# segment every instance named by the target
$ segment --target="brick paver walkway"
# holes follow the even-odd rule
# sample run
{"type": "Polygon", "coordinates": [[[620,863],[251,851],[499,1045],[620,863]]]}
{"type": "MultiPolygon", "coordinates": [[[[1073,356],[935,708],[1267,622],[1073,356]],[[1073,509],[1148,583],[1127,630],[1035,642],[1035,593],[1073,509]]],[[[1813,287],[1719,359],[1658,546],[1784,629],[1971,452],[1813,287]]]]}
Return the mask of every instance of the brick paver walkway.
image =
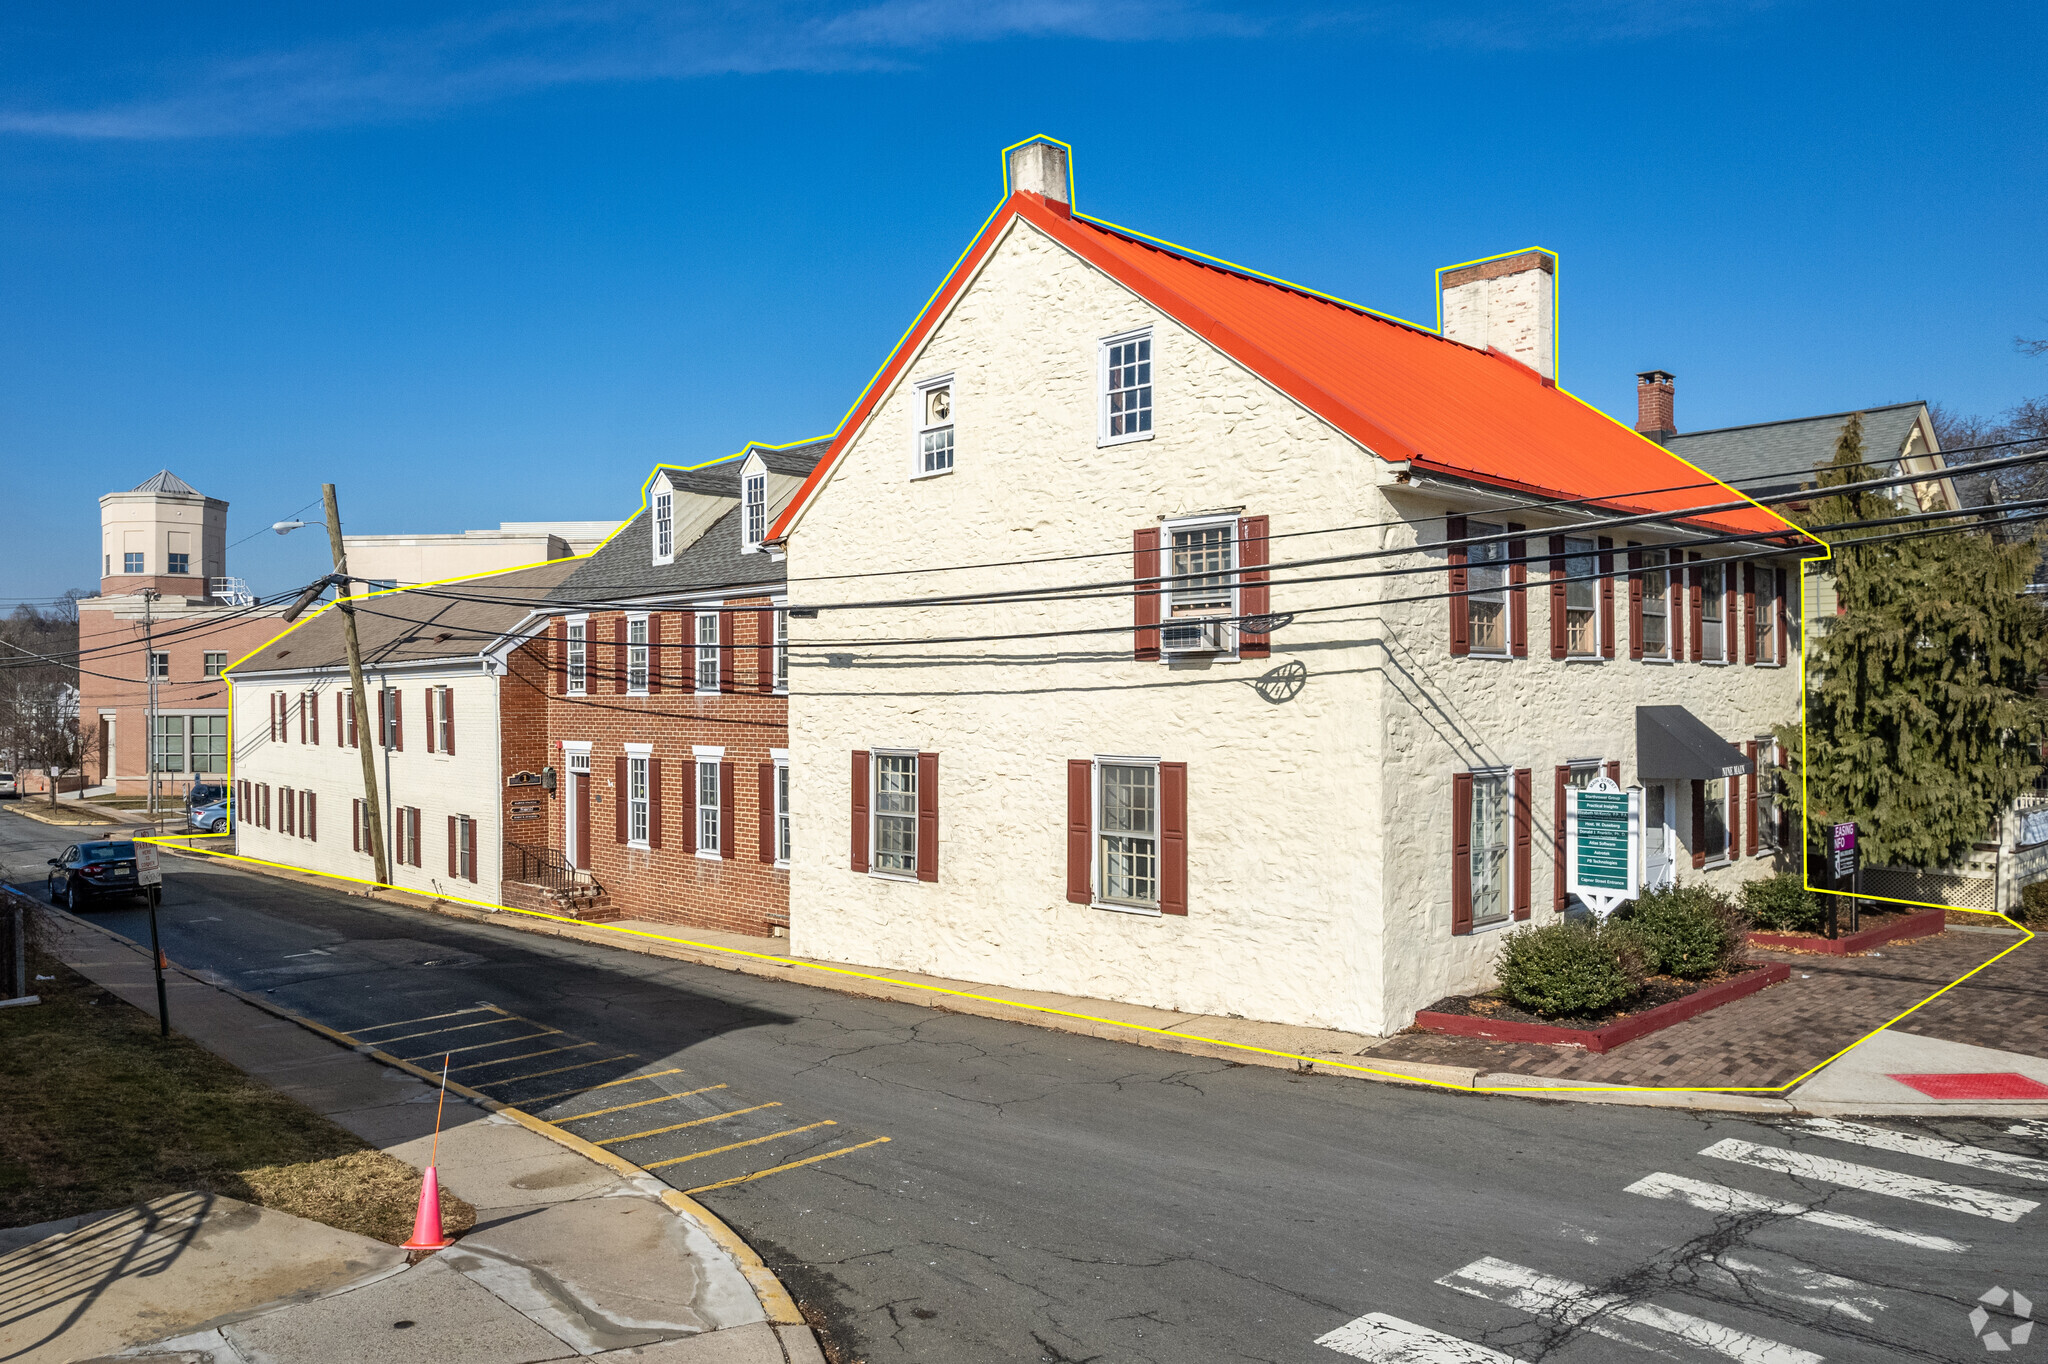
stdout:
{"type": "MultiPolygon", "coordinates": [[[[1753,1087],[1782,1085],[2013,944],[2009,937],[1951,931],[1926,939],[1885,945],[1875,953],[1847,958],[1753,951],[1752,958],[1791,964],[1792,979],[1601,1055],[1574,1048],[1492,1042],[1407,1032],[1370,1049],[1365,1055],[1601,1083],[1683,1087],[1753,1087]]],[[[2037,939],[1903,1021],[1900,1030],[2048,1057],[2048,940],[2037,939]]]]}

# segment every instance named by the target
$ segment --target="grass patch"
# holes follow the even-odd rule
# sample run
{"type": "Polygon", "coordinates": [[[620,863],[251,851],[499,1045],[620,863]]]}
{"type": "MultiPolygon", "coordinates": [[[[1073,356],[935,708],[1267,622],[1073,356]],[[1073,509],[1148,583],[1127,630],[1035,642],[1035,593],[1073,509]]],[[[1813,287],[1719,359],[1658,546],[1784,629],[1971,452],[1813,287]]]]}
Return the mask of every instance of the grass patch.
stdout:
{"type": "MultiPolygon", "coordinates": [[[[0,1014],[0,1227],[23,1226],[188,1190],[221,1194],[397,1244],[410,1234],[420,1174],[285,1095],[270,1089],[181,1036],[159,1039],[154,1017],[127,1004],[40,952],[33,952],[33,971],[57,978],[32,983],[44,1003],[0,1014]]],[[[443,1226],[452,1234],[474,1225],[474,1209],[443,1191],[443,1226]]]]}

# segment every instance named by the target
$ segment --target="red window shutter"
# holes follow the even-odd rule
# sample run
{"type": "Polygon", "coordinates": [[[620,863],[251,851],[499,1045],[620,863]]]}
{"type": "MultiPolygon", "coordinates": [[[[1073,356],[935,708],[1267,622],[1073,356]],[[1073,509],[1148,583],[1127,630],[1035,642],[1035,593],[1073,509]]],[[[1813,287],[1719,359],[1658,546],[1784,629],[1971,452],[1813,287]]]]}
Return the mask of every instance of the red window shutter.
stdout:
{"type": "Polygon", "coordinates": [[[613,668],[613,693],[622,695],[626,693],[628,676],[627,663],[627,628],[625,618],[621,614],[614,623],[613,668]]]}
{"type": "Polygon", "coordinates": [[[443,752],[452,755],[456,752],[455,739],[455,721],[453,711],[453,687],[442,687],[443,718],[445,727],[443,734],[443,752]]]}
{"type": "Polygon", "coordinates": [[[628,820],[628,801],[629,781],[628,758],[622,754],[615,759],[614,804],[615,822],[615,841],[622,845],[627,843],[629,835],[628,820]]]}
{"type": "Polygon", "coordinates": [[[299,741],[302,745],[308,742],[308,714],[311,708],[309,701],[302,695],[298,711],[299,726],[300,730],[299,741]]]}
{"type": "Polygon", "coordinates": [[[278,741],[278,728],[277,709],[278,693],[272,692],[267,694],[269,709],[269,739],[273,742],[278,741]]]}
{"type": "Polygon", "coordinates": [[[1134,597],[1135,625],[1133,655],[1134,661],[1157,661],[1160,657],[1160,604],[1158,583],[1149,581],[1160,577],[1161,531],[1155,527],[1134,531],[1134,577],[1138,582],[1134,597]]]}
{"type": "Polygon", "coordinates": [[[1550,562],[1550,616],[1551,658],[1562,659],[1567,656],[1565,561],[1565,537],[1552,535],[1549,542],[1550,562]]]}
{"type": "MultiPolygon", "coordinates": [[[[1240,567],[1246,571],[1241,575],[1240,612],[1242,616],[1264,615],[1270,613],[1269,573],[1264,570],[1269,561],[1269,516],[1240,517],[1239,525],[1240,567]]],[[[1252,633],[1240,631],[1240,658],[1264,658],[1270,656],[1270,633],[1252,633]]]]}
{"type": "Polygon", "coordinates": [[[1518,921],[1530,918],[1532,900],[1533,776],[1531,769],[1516,769],[1514,773],[1514,813],[1512,867],[1513,887],[1513,918],[1518,921]]]}
{"type": "Polygon", "coordinates": [[[1092,785],[1093,765],[1091,760],[1068,760],[1067,769],[1067,873],[1066,898],[1070,903],[1091,904],[1092,785]]]}
{"type": "Polygon", "coordinates": [[[306,837],[313,841],[318,842],[317,821],[317,793],[309,791],[305,795],[306,809],[306,837]]]}
{"type": "Polygon", "coordinates": [[[359,852],[363,851],[364,815],[364,802],[360,799],[354,799],[352,803],[352,846],[354,851],[359,852]]]}
{"type": "Polygon", "coordinates": [[[1567,829],[1567,790],[1569,783],[1570,768],[1564,764],[1554,767],[1554,885],[1553,908],[1561,913],[1568,902],[1566,841],[1567,829]]]}
{"type": "Polygon", "coordinates": [[[1690,782],[1692,807],[1691,816],[1691,862],[1694,869],[1703,869],[1706,863],[1705,780],[1694,780],[1690,782]]]}
{"type": "MultiPolygon", "coordinates": [[[[649,756],[647,770],[649,813],[649,844],[651,849],[659,850],[662,846],[662,789],[660,760],[656,757],[649,756]]],[[[730,814],[728,810],[720,815],[723,821],[729,822],[730,814]]]]}
{"type": "Polygon", "coordinates": [[[732,762],[721,760],[719,764],[719,802],[720,855],[729,862],[734,859],[736,851],[736,825],[735,766],[732,762]]]}
{"type": "Polygon", "coordinates": [[[320,741],[319,728],[320,719],[316,693],[309,692],[304,695],[304,702],[308,717],[311,736],[311,744],[318,745],[320,741]]]}
{"type": "Polygon", "coordinates": [[[774,687],[774,634],[776,613],[772,610],[755,611],[757,640],[757,690],[762,694],[772,694],[774,687]]]}
{"type": "Polygon", "coordinates": [[[456,816],[450,814],[447,818],[448,852],[448,872],[451,877],[460,876],[459,839],[458,821],[456,816]]]}
{"type": "Polygon", "coordinates": [[[1187,858],[1187,764],[1161,762],[1160,767],[1160,908],[1163,915],[1186,916],[1188,911],[1187,858]]]}
{"type": "Polygon", "coordinates": [[[1783,568],[1775,568],[1776,604],[1773,627],[1775,632],[1775,659],[1780,665],[1790,665],[1787,645],[1789,604],[1787,597],[1787,575],[1783,568]]]}
{"type": "Polygon", "coordinates": [[[851,792],[851,870],[865,874],[869,869],[869,789],[871,765],[869,751],[852,751],[851,792]]]}
{"type": "Polygon", "coordinates": [[[1628,542],[1627,553],[1629,584],[1628,626],[1630,638],[1630,659],[1637,660],[1643,659],[1643,612],[1644,580],[1642,572],[1642,554],[1637,542],[1628,542]]]}
{"type": "Polygon", "coordinates": [[[775,792],[776,770],[774,762],[763,762],[757,766],[757,817],[759,860],[764,864],[771,864],[776,861],[776,845],[775,792]]]}
{"type": "Polygon", "coordinates": [[[417,867],[421,867],[423,858],[421,823],[421,811],[416,807],[411,807],[408,818],[410,835],[411,864],[417,867]]]}
{"type": "Polygon", "coordinates": [[[1602,658],[1612,659],[1616,657],[1615,630],[1616,625],[1613,541],[1611,537],[1598,537],[1599,554],[1597,567],[1600,574],[1599,601],[1602,658]]]}
{"type": "Polygon", "coordinates": [[[1744,563],[1743,568],[1742,619],[1749,627],[1742,630],[1743,646],[1743,664],[1754,665],[1756,661],[1755,650],[1755,622],[1756,598],[1755,585],[1756,571],[1754,563],[1744,563]]]}
{"type": "Polygon", "coordinates": [[[1735,565],[1724,562],[1722,571],[1724,636],[1723,641],[1723,659],[1731,664],[1737,662],[1740,656],[1738,649],[1736,636],[1743,633],[1740,629],[1741,618],[1738,613],[1739,595],[1735,565]]]}
{"type": "Polygon", "coordinates": [[[1447,551],[1448,572],[1447,581],[1449,620],[1449,651],[1452,656],[1467,656],[1470,648],[1470,628],[1468,548],[1459,543],[1467,538],[1467,517],[1454,515],[1447,518],[1446,535],[1450,545],[1447,551]]]}
{"type": "Polygon", "coordinates": [[[436,753],[439,727],[438,721],[439,709],[438,704],[440,688],[428,687],[423,690],[423,727],[425,750],[428,754],[436,753]]]}
{"type": "Polygon", "coordinates": [[[1472,927],[1471,850],[1470,842],[1473,798],[1473,779],[1471,773],[1453,774],[1452,848],[1451,890],[1452,894],[1452,935],[1470,934],[1472,927]]]}
{"type": "Polygon", "coordinates": [[[1727,778],[1727,857],[1729,861],[1739,860],[1742,855],[1744,779],[1739,775],[1727,778]]]}
{"type": "Polygon", "coordinates": [[[662,646],[662,614],[650,613],[647,621],[648,653],[648,690],[650,694],[661,694],[666,653],[662,646]]]}
{"type": "Polygon", "coordinates": [[[474,819],[464,816],[463,823],[466,845],[465,871],[466,879],[475,884],[478,879],[477,823],[474,819]]]}
{"type": "Polygon", "coordinates": [[[1689,653],[1692,660],[1701,662],[1703,654],[1703,584],[1701,571],[1698,565],[1699,555],[1695,553],[1690,556],[1691,561],[1686,570],[1689,642],[1689,653]]]}
{"type": "Polygon", "coordinates": [[[335,730],[338,746],[346,746],[346,692],[338,690],[335,694],[336,717],[335,722],[335,730]]]}
{"type": "Polygon", "coordinates": [[[938,753],[919,752],[917,759],[917,796],[918,808],[916,874],[920,881],[934,882],[938,881],[938,753]]]}
{"type": "MultiPolygon", "coordinates": [[[[1528,543],[1526,539],[1515,539],[1508,542],[1510,562],[1508,570],[1509,594],[1509,626],[1512,657],[1526,658],[1528,654],[1528,609],[1527,592],[1528,564],[1528,543]]],[[[1526,531],[1524,524],[1508,523],[1509,533],[1518,534],[1526,531]]]]}
{"type": "Polygon", "coordinates": [[[551,669],[553,680],[553,692],[558,695],[565,694],[568,671],[567,624],[565,618],[557,617],[552,621],[553,651],[553,665],[551,669]]]}
{"type": "Polygon", "coordinates": [[[722,609],[718,614],[719,664],[719,690],[723,693],[732,693],[735,689],[734,611],[722,609]]]}
{"type": "Polygon", "coordinates": [[[1759,850],[1758,780],[1757,763],[1759,755],[1759,745],[1753,741],[1745,745],[1753,770],[1746,781],[1745,810],[1746,850],[1749,856],[1756,856],[1759,850]]]}

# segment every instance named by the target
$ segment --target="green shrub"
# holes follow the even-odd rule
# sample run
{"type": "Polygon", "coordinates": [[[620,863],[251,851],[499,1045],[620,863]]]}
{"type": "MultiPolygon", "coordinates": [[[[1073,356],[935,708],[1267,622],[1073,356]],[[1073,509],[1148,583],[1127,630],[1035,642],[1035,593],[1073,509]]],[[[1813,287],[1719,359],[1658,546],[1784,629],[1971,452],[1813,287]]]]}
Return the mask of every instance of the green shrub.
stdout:
{"type": "Polygon", "coordinates": [[[2031,883],[2021,889],[2021,905],[2008,915],[2020,922],[2038,927],[2048,925],[2048,881],[2031,883]]]}
{"type": "Polygon", "coordinates": [[[1593,1013],[1633,998],[1643,986],[1642,951],[1633,934],[1600,931],[1585,922],[1566,922],[1515,930],[1505,937],[1497,967],[1501,991],[1510,1001],[1543,1017],[1562,1017],[1593,1013]]]}
{"type": "Polygon", "coordinates": [[[1655,958],[1654,970],[1685,979],[1700,979],[1728,968],[1735,960],[1743,943],[1740,912],[1724,898],[1705,884],[1694,882],[1648,891],[1622,912],[1620,921],[1639,935],[1655,958]]]}
{"type": "Polygon", "coordinates": [[[1782,932],[1818,932],[1825,924],[1825,908],[1819,897],[1806,889],[1799,873],[1786,872],[1744,883],[1741,893],[1742,910],[1750,926],[1762,930],[1782,932]]]}

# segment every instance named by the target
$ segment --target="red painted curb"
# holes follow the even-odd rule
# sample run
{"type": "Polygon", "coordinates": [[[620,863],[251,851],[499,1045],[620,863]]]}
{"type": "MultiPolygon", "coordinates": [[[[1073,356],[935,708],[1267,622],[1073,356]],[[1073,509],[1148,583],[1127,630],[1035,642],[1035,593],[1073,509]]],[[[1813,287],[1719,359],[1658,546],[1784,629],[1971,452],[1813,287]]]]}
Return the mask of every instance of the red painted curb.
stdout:
{"type": "Polygon", "coordinates": [[[1790,965],[1775,963],[1699,990],[1688,996],[1593,1030],[1423,1011],[1417,1013],[1415,1025],[1433,1033],[1506,1041],[1579,1046],[1601,1054],[1655,1031],[1691,1019],[1718,1006],[1746,996],[1789,977],[1790,965]]]}
{"type": "Polygon", "coordinates": [[[1873,928],[1832,940],[1812,934],[1753,931],[1745,935],[1749,944],[1761,948],[1787,948],[1836,955],[1847,955],[1861,952],[1890,941],[1936,935],[1945,929],[1945,911],[1936,908],[1881,927],[1873,928]]]}

